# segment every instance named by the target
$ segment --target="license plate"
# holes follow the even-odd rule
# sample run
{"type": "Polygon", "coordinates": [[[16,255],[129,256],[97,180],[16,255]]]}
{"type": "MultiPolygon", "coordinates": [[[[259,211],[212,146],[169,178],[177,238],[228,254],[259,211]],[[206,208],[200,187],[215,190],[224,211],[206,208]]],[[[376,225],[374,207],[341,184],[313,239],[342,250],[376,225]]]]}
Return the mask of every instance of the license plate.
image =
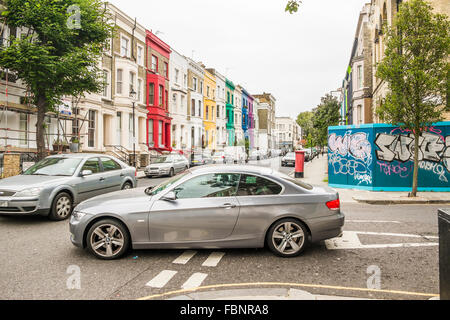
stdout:
{"type": "Polygon", "coordinates": [[[8,207],[8,201],[0,201],[0,207],[8,207]]]}

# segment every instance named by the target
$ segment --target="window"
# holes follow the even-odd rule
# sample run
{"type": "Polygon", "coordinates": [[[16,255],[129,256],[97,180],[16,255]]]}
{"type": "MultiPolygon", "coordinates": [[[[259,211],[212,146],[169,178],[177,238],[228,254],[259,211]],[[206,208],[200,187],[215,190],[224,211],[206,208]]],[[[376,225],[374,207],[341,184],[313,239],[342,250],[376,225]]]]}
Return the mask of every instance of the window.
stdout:
{"type": "Polygon", "coordinates": [[[172,111],[177,112],[177,95],[175,92],[172,97],[173,105],[172,111]]]}
{"type": "Polygon", "coordinates": [[[217,106],[217,112],[216,117],[219,118],[220,116],[220,106],[217,106]]]}
{"type": "Polygon", "coordinates": [[[193,77],[193,90],[196,91],[197,91],[197,78],[193,77]]]}
{"type": "Polygon", "coordinates": [[[213,197],[231,197],[235,196],[239,179],[239,174],[232,174],[223,173],[219,174],[209,174],[195,177],[183,183],[174,189],[175,192],[178,199],[206,198],[213,197]]]}
{"type": "Polygon", "coordinates": [[[81,171],[85,170],[89,170],[92,171],[93,174],[100,172],[100,166],[99,159],[97,158],[89,158],[84,164],[81,170],[81,171]]]}
{"type": "Polygon", "coordinates": [[[158,143],[159,147],[164,147],[163,141],[162,139],[163,123],[162,121],[158,121],[158,143]]]}
{"type": "Polygon", "coordinates": [[[183,83],[186,88],[187,85],[187,76],[188,75],[184,74],[184,83],[183,83]]]}
{"type": "Polygon", "coordinates": [[[95,125],[96,111],[94,110],[89,110],[88,119],[88,147],[94,147],[95,145],[95,125]]]}
{"type": "Polygon", "coordinates": [[[191,102],[191,115],[194,116],[195,116],[195,99],[192,99],[191,102]]]}
{"type": "Polygon", "coordinates": [[[121,56],[126,57],[130,56],[129,55],[129,39],[126,38],[122,36],[121,39],[121,56]]]}
{"type": "Polygon", "coordinates": [[[202,103],[200,99],[198,102],[199,109],[198,107],[198,116],[201,117],[202,115],[202,103]]]}
{"type": "Polygon", "coordinates": [[[162,85],[159,85],[159,106],[162,107],[163,107],[163,99],[164,89],[162,85]]]}
{"type": "Polygon", "coordinates": [[[267,179],[256,176],[250,175],[241,175],[239,183],[239,189],[236,196],[247,196],[270,195],[276,195],[281,193],[282,187],[278,184],[267,179]]]}
{"type": "Polygon", "coordinates": [[[199,93],[203,94],[203,81],[200,80],[199,93]]]}
{"type": "Polygon", "coordinates": [[[357,68],[357,79],[358,89],[361,89],[363,85],[362,80],[362,67],[360,64],[357,68]]]}
{"type": "Polygon", "coordinates": [[[165,90],[165,98],[164,96],[165,100],[165,108],[167,112],[168,110],[168,90],[165,90]]]}
{"type": "Polygon", "coordinates": [[[157,72],[158,64],[158,58],[156,56],[152,55],[151,60],[151,69],[153,72],[157,72]]]}
{"type": "Polygon", "coordinates": [[[103,93],[102,93],[104,97],[108,97],[109,95],[109,72],[107,70],[103,70],[103,93]]]}
{"type": "Polygon", "coordinates": [[[23,113],[20,113],[20,122],[19,126],[20,134],[19,136],[21,145],[26,145],[28,142],[28,118],[27,114],[23,113]]]}
{"type": "Polygon", "coordinates": [[[154,120],[150,119],[148,121],[148,142],[149,146],[153,146],[154,144],[154,130],[153,121],[154,120]]]}
{"type": "Polygon", "coordinates": [[[207,86],[207,97],[209,98],[210,97],[209,92],[210,94],[210,88],[211,87],[207,86]]]}
{"type": "Polygon", "coordinates": [[[155,104],[154,87],[154,83],[149,83],[149,95],[148,100],[149,105],[153,105],[155,104]]]}
{"type": "Polygon", "coordinates": [[[116,91],[117,94],[122,94],[122,92],[123,70],[121,69],[117,69],[116,89],[116,91]]]}
{"type": "Polygon", "coordinates": [[[206,106],[206,115],[205,119],[208,120],[209,120],[209,106],[206,106]]]}
{"type": "Polygon", "coordinates": [[[164,71],[163,69],[164,73],[164,76],[167,78],[169,78],[168,69],[169,71],[168,64],[167,62],[164,62],[164,71]]]}
{"type": "Polygon", "coordinates": [[[178,83],[179,77],[179,70],[177,69],[175,69],[175,83],[179,84],[178,83]]]}
{"type": "Polygon", "coordinates": [[[138,101],[141,102],[142,102],[143,85],[143,81],[142,79],[138,79],[137,97],[138,101]]]}
{"type": "MultiPolygon", "coordinates": [[[[135,85],[135,74],[134,72],[130,72],[129,75],[130,79],[129,77],[130,84],[129,82],[129,92],[132,93],[130,92],[134,91],[135,85]]],[[[131,98],[131,95],[130,96],[131,98]]]]}
{"type": "Polygon", "coordinates": [[[144,63],[143,47],[142,46],[138,46],[137,49],[137,61],[139,65],[143,65],[144,63]]]}
{"type": "Polygon", "coordinates": [[[110,158],[104,157],[102,157],[101,160],[103,166],[103,170],[106,171],[111,171],[118,170],[122,169],[121,165],[117,163],[117,162],[110,158]]]}

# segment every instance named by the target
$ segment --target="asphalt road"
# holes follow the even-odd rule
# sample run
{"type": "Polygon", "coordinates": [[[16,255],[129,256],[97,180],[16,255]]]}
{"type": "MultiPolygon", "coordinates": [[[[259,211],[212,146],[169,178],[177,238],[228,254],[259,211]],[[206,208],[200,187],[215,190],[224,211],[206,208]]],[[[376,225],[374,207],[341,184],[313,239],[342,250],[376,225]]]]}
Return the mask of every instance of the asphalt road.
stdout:
{"type": "MultiPolygon", "coordinates": [[[[0,299],[132,299],[146,297],[160,299],[173,297],[168,293],[200,285],[218,288],[228,284],[237,284],[236,288],[275,287],[295,287],[315,294],[384,299],[428,299],[439,292],[438,283],[437,211],[440,206],[428,205],[403,205],[377,206],[343,202],[342,208],[346,215],[344,238],[337,242],[324,242],[313,245],[299,257],[288,259],[278,258],[265,249],[223,250],[136,250],[117,261],[103,261],[96,259],[86,251],[74,247],[69,240],[68,221],[52,222],[42,217],[0,217],[0,288],[0,299]],[[256,283],[270,283],[265,285],[256,283]]],[[[167,178],[149,179],[139,179],[139,186],[155,185],[167,178]]],[[[260,165],[275,166],[278,160],[262,161],[260,165]]],[[[294,168],[281,168],[287,174],[294,168]]]]}

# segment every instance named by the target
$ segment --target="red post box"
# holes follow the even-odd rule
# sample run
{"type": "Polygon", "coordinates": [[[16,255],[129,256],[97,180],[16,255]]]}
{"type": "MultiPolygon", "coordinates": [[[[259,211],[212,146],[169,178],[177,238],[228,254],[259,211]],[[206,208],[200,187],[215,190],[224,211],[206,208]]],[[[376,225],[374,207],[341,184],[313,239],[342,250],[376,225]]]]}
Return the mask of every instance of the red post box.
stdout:
{"type": "Polygon", "coordinates": [[[303,178],[304,176],[304,169],[305,155],[305,151],[296,151],[295,154],[296,154],[295,167],[295,178],[303,178]]]}

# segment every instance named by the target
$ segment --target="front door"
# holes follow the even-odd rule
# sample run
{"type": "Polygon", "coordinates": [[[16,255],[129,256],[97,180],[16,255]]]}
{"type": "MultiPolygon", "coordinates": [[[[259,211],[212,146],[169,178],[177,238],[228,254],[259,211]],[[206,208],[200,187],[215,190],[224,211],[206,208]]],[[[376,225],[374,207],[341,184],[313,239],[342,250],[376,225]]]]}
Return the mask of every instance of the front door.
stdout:
{"type": "Polygon", "coordinates": [[[93,171],[91,175],[80,177],[77,185],[78,193],[78,200],[79,202],[101,194],[106,193],[104,183],[105,179],[100,165],[99,158],[93,157],[86,160],[80,172],[80,173],[84,170],[88,170],[93,171]]]}
{"type": "Polygon", "coordinates": [[[238,202],[235,196],[237,189],[240,174],[224,174],[208,174],[195,177],[168,191],[173,191],[177,194],[177,199],[173,201],[161,200],[156,201],[151,209],[149,221],[150,235],[151,242],[175,243],[189,241],[204,241],[225,239],[232,234],[238,218],[239,212],[239,207],[238,202]]]}

